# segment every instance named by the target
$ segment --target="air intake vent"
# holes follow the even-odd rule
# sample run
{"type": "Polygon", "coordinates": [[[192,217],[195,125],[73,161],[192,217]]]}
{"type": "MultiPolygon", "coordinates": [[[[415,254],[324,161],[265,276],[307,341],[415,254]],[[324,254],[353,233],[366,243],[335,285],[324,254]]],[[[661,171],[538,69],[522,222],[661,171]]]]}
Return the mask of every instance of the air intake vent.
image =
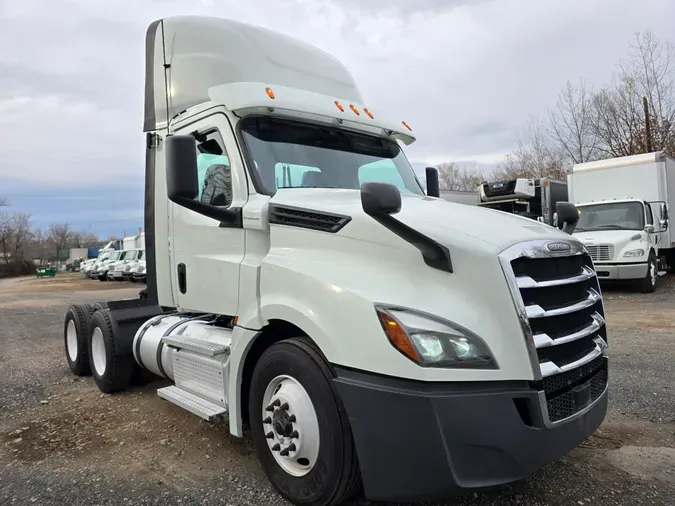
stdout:
{"type": "Polygon", "coordinates": [[[332,233],[336,233],[346,225],[352,218],[348,216],[335,214],[287,206],[275,205],[269,205],[269,223],[274,224],[283,225],[322,231],[332,233]]]}

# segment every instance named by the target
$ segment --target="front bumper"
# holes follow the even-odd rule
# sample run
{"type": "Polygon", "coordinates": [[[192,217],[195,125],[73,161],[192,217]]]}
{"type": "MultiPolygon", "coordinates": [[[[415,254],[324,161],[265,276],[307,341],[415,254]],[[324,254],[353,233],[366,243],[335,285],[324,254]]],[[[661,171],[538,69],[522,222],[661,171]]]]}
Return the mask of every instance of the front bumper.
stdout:
{"type": "Polygon", "coordinates": [[[334,381],[347,411],[357,451],[366,497],[373,501],[395,501],[441,500],[477,489],[505,484],[526,478],[545,465],[567,454],[590,436],[603,422],[607,409],[607,388],[578,415],[552,426],[540,403],[541,394],[534,384],[526,381],[477,383],[428,383],[372,375],[336,367],[337,377],[334,381]]]}
{"type": "Polygon", "coordinates": [[[601,263],[595,262],[594,264],[598,278],[601,280],[621,280],[642,279],[646,277],[648,268],[648,262],[632,263],[601,263]]]}
{"type": "Polygon", "coordinates": [[[109,271],[107,275],[108,277],[108,279],[113,280],[123,279],[123,271],[109,271]]]}

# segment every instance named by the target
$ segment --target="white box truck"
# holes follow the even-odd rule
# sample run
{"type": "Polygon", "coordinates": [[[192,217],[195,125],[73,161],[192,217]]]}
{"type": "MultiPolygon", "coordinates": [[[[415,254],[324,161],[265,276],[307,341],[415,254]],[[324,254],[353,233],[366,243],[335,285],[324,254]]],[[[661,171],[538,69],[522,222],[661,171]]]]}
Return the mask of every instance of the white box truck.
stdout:
{"type": "Polygon", "coordinates": [[[634,280],[642,291],[654,292],[659,274],[665,274],[666,266],[675,269],[675,233],[669,225],[669,213],[675,203],[675,159],[663,152],[650,153],[609,159],[574,165],[568,176],[569,199],[577,205],[580,216],[574,235],[585,244],[591,255],[600,279],[609,280],[634,280]]]}
{"type": "Polygon", "coordinates": [[[147,287],[138,299],[69,307],[64,324],[65,355],[74,374],[91,374],[100,390],[108,394],[126,389],[135,370],[146,369],[169,383],[156,391],[162,398],[207,420],[225,422],[235,437],[249,430],[263,470],[279,493],[293,504],[336,505],[361,492],[371,500],[438,499],[477,488],[522,480],[585,441],[601,425],[607,410],[607,338],[602,297],[591,259],[582,243],[570,235],[579,216],[571,203],[557,205],[564,231],[520,217],[439,199],[437,171],[428,170],[429,188],[426,195],[400,145],[416,140],[409,124],[368,108],[346,67],[324,51],[268,30],[224,19],[179,16],[156,21],[148,28],[146,44],[145,130],[147,135],[145,212],[147,287]]]}

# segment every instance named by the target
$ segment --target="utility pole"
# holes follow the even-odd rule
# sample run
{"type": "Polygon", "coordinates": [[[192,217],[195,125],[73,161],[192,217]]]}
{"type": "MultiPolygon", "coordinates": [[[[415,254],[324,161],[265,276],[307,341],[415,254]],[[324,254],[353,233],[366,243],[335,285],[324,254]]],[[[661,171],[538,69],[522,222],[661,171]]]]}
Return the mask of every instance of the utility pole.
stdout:
{"type": "Polygon", "coordinates": [[[646,96],[643,96],[643,104],[645,120],[646,149],[648,153],[652,152],[652,144],[651,127],[649,111],[649,106],[648,101],[646,96]]]}

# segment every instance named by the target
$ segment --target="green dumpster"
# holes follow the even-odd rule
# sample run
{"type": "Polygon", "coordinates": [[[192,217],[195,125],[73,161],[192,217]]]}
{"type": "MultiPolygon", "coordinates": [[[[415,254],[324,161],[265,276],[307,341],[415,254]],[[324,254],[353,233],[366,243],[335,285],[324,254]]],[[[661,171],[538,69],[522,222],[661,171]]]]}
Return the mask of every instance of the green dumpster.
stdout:
{"type": "Polygon", "coordinates": [[[36,270],[36,275],[38,278],[45,277],[54,277],[56,273],[56,268],[52,267],[41,267],[36,270]]]}

